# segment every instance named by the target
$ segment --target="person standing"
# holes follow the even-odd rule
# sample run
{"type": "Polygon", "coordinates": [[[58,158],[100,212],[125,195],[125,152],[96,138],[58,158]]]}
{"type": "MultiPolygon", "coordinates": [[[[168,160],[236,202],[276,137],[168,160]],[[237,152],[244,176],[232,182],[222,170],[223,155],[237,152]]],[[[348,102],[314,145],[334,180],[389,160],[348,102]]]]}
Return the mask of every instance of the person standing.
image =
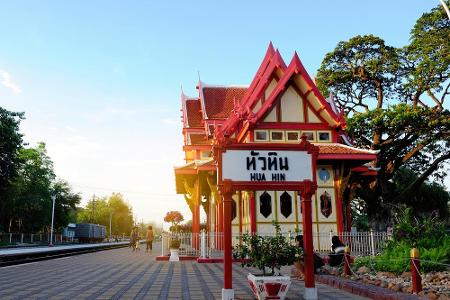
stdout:
{"type": "Polygon", "coordinates": [[[146,235],[146,252],[150,252],[151,254],[152,248],[152,244],[154,237],[154,236],[151,224],[150,226],[149,224],[146,235]]]}

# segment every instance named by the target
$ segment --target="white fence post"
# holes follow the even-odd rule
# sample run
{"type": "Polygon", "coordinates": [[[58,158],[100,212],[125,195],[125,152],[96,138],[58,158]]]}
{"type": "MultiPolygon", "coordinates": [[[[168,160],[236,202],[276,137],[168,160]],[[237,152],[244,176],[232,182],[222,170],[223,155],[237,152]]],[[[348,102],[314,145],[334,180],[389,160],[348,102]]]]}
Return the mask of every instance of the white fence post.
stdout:
{"type": "Polygon", "coordinates": [[[161,256],[164,256],[164,243],[165,235],[163,232],[161,235],[161,256]]]}
{"type": "Polygon", "coordinates": [[[201,233],[201,258],[206,258],[206,237],[205,230],[202,230],[201,233]]]}
{"type": "Polygon", "coordinates": [[[372,256],[375,256],[375,250],[374,237],[374,233],[372,229],[370,231],[370,238],[371,248],[371,252],[372,256]]]}

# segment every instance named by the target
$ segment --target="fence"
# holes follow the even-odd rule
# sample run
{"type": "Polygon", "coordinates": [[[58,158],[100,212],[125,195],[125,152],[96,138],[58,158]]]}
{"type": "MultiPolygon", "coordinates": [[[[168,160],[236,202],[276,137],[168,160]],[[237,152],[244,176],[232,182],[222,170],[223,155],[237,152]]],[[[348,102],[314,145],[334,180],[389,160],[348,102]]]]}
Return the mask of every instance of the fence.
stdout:
{"type": "MultiPolygon", "coordinates": [[[[372,231],[368,232],[317,233],[313,234],[313,238],[315,251],[324,254],[331,252],[331,239],[334,235],[338,236],[343,243],[350,246],[351,254],[357,256],[374,256],[381,252],[384,248],[391,235],[385,232],[375,232],[372,231]]],[[[176,239],[180,241],[179,255],[209,257],[211,258],[223,256],[223,234],[203,231],[200,234],[192,233],[162,234],[162,255],[168,255],[169,251],[169,247],[171,240],[176,239]]],[[[236,234],[232,234],[232,246],[239,245],[242,241],[242,235],[236,234]]],[[[296,233],[290,232],[285,232],[281,234],[293,243],[296,233]]],[[[275,233],[264,233],[263,236],[273,236],[275,233]]]]}
{"type": "MultiPolygon", "coordinates": [[[[49,244],[50,238],[50,233],[34,233],[36,234],[30,233],[0,233],[0,245],[6,246],[11,245],[11,246],[16,245],[22,245],[33,244],[31,245],[40,244],[49,244]]],[[[53,244],[72,243],[73,241],[73,237],[67,237],[60,233],[53,233],[53,244]]]]}

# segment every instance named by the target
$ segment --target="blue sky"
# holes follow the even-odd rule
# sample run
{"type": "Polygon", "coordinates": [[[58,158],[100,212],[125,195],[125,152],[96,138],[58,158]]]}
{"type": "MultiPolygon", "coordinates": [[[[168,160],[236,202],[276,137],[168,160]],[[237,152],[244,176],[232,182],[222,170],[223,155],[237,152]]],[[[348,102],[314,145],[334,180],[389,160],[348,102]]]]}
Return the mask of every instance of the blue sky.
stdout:
{"type": "Polygon", "coordinates": [[[17,111],[25,111],[27,117],[22,126],[26,141],[33,145],[39,141],[44,141],[54,162],[57,175],[69,181],[76,191],[82,192],[85,201],[93,194],[102,195],[121,190],[132,205],[139,219],[161,222],[166,210],[179,209],[189,217],[188,210],[181,197],[174,195],[173,166],[182,164],[182,142],[180,116],[180,85],[187,94],[195,95],[199,71],[202,81],[214,84],[249,84],[271,40],[287,62],[296,50],[310,74],[314,75],[326,53],[332,51],[338,42],[359,34],[374,34],[380,36],[390,45],[401,46],[408,42],[409,32],[418,16],[439,4],[439,0],[357,1],[158,1],[31,1],[0,1],[0,106],[17,111]]]}

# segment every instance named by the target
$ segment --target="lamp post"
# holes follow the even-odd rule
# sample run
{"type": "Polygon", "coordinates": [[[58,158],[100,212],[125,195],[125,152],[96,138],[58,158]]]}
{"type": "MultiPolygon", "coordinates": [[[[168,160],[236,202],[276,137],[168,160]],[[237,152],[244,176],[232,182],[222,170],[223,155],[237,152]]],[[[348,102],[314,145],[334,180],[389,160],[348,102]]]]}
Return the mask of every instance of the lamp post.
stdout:
{"type": "Polygon", "coordinates": [[[109,237],[111,240],[112,232],[112,217],[113,213],[110,207],[110,212],[109,227],[109,237]]]}
{"type": "Polygon", "coordinates": [[[55,204],[56,196],[54,195],[51,196],[52,200],[52,212],[51,227],[50,238],[49,245],[50,247],[53,246],[53,230],[54,218],[54,214],[55,204]]]}

